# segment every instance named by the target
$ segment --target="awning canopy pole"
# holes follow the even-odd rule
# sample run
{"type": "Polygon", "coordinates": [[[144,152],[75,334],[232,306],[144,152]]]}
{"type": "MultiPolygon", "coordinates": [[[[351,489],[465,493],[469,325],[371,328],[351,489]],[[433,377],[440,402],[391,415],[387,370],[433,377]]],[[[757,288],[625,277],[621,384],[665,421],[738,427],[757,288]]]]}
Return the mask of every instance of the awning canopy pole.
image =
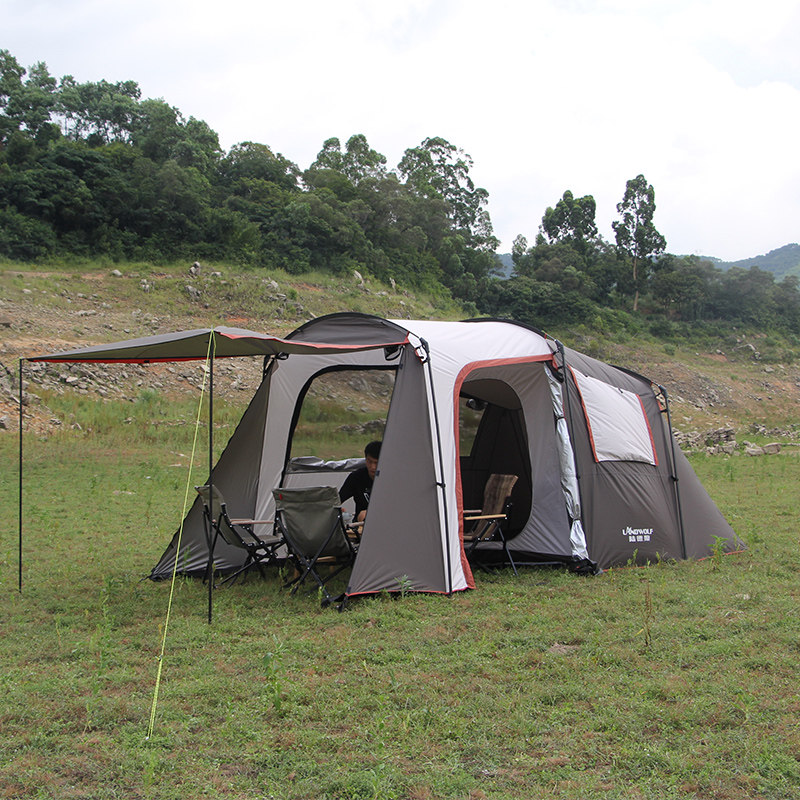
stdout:
{"type": "Polygon", "coordinates": [[[23,359],[20,357],[18,373],[19,379],[18,393],[19,427],[18,436],[19,440],[18,445],[19,452],[18,477],[18,592],[22,594],[23,552],[23,359]]]}
{"type": "MultiPolygon", "coordinates": [[[[214,372],[215,338],[212,330],[208,362],[209,368],[209,396],[208,419],[208,481],[210,489],[209,497],[213,497],[213,479],[212,475],[213,465],[213,422],[214,418],[213,403],[214,383],[213,378],[214,372]]],[[[208,623],[212,624],[213,588],[213,570],[214,548],[216,541],[216,535],[209,543],[209,559],[207,572],[208,586],[208,623]]]]}

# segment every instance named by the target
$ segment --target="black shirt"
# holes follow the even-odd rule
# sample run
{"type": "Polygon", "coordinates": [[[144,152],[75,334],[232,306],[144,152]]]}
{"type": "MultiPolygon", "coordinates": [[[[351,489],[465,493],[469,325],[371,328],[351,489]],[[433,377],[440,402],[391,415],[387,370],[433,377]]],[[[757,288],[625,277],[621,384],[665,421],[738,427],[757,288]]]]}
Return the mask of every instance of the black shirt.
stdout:
{"type": "Polygon", "coordinates": [[[352,497],[355,504],[355,516],[357,517],[361,511],[366,511],[368,505],[373,484],[373,480],[370,476],[366,467],[361,467],[348,475],[339,492],[340,502],[344,502],[352,497]]]}

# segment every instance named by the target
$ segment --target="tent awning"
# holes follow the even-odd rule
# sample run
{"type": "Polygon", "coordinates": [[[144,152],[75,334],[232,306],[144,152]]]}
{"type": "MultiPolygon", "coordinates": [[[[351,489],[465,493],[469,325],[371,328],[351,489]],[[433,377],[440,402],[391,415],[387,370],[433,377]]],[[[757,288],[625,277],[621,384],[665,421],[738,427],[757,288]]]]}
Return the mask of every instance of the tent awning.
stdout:
{"type": "Polygon", "coordinates": [[[50,362],[73,363],[86,362],[109,363],[136,363],[169,362],[205,359],[209,352],[209,337],[214,336],[214,358],[312,353],[327,354],[368,350],[402,345],[408,342],[408,333],[398,328],[392,337],[380,336],[369,337],[345,343],[325,343],[301,341],[294,341],[239,328],[216,327],[161,334],[31,357],[26,360],[33,362],[50,362]]]}

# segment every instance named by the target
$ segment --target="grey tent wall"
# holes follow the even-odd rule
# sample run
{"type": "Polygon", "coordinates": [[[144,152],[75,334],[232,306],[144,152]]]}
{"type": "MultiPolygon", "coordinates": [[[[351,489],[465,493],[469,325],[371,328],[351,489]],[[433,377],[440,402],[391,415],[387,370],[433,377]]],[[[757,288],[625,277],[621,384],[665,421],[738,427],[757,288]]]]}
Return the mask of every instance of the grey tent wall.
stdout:
{"type": "MultiPolygon", "coordinates": [[[[229,441],[212,471],[213,483],[222,493],[231,509],[235,509],[236,516],[251,516],[254,510],[257,496],[259,467],[269,395],[270,374],[268,370],[265,376],[229,441]]],[[[181,535],[181,548],[177,561],[177,572],[184,574],[202,575],[207,567],[208,553],[202,505],[198,496],[184,519],[181,535]]],[[[218,539],[215,547],[214,558],[217,569],[228,570],[242,565],[246,553],[218,539]]],[[[169,545],[149,575],[152,579],[169,578],[173,569],[179,532],[177,530],[169,545]]]]}
{"type": "Polygon", "coordinates": [[[726,541],[725,551],[733,551],[745,547],[723,515],[717,507],[694,472],[686,456],[676,447],[676,465],[677,476],[680,483],[680,490],[686,536],[686,558],[700,558],[710,556],[714,544],[714,536],[726,541]]]}
{"type": "Polygon", "coordinates": [[[419,591],[447,592],[448,586],[443,550],[437,481],[434,461],[436,449],[432,440],[424,367],[411,348],[406,346],[396,378],[385,430],[378,474],[375,480],[362,540],[347,591],[348,596],[407,588],[419,591]]]}
{"type": "Polygon", "coordinates": [[[642,400],[653,438],[658,465],[624,461],[594,461],[580,397],[571,376],[566,377],[572,405],[572,435],[581,481],[584,523],[591,557],[604,567],[614,564],[624,564],[634,557],[637,564],[660,558],[682,558],[685,545],[687,557],[700,557],[710,554],[715,534],[735,542],[735,535],[705,490],[686,459],[676,447],[676,469],[679,480],[683,528],[678,510],[672,467],[672,442],[650,382],[646,379],[566,348],[567,364],[586,374],[637,394],[642,400]]]}
{"type": "Polygon", "coordinates": [[[670,475],[671,456],[666,446],[660,412],[649,381],[565,348],[566,364],[585,374],[636,394],[641,398],[651,430],[658,465],[627,461],[595,461],[580,395],[569,371],[565,384],[570,394],[572,437],[580,478],[584,525],[590,557],[602,567],[626,563],[634,557],[638,564],[659,558],[681,558],[682,546],[674,489],[670,475]]]}

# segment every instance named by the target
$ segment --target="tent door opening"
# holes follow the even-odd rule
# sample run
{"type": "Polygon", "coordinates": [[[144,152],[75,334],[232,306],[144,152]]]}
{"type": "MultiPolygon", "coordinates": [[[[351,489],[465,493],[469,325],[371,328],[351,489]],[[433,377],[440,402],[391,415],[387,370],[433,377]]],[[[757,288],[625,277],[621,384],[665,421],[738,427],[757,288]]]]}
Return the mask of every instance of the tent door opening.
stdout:
{"type": "Polygon", "coordinates": [[[532,497],[531,467],[527,430],[520,400],[515,391],[505,382],[494,379],[468,379],[462,385],[459,400],[459,442],[461,483],[463,508],[478,509],[482,507],[484,487],[491,474],[511,474],[519,476],[511,495],[512,506],[508,521],[504,527],[507,539],[511,539],[522,530],[530,516],[532,497]]]}

